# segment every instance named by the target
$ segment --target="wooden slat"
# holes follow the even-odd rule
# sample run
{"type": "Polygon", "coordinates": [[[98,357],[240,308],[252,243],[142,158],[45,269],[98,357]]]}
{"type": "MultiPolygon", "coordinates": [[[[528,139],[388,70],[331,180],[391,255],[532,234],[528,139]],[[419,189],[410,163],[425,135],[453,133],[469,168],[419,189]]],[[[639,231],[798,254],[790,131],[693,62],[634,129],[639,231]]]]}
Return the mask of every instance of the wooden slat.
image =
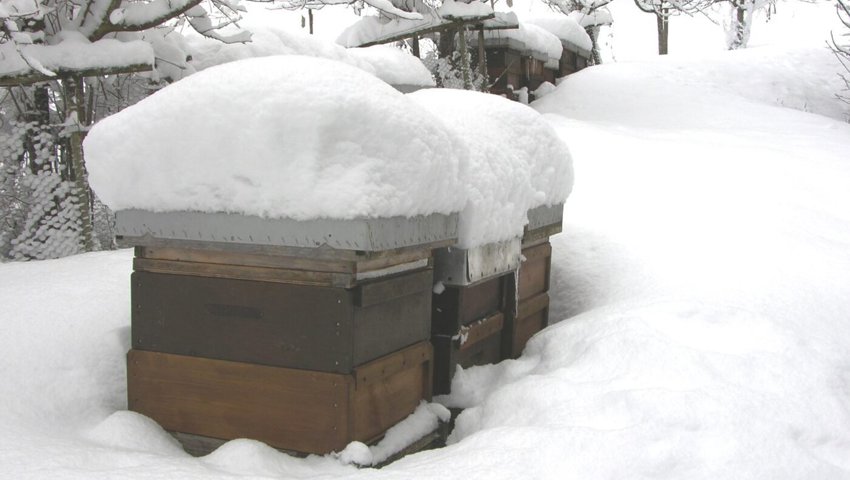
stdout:
{"type": "Polygon", "coordinates": [[[300,257],[237,252],[193,249],[185,249],[169,247],[136,247],[137,257],[147,259],[160,260],[241,266],[279,268],[294,270],[306,270],[320,272],[355,273],[356,261],[330,260],[323,260],[300,257]]]}
{"type": "Polygon", "coordinates": [[[505,277],[498,277],[467,287],[462,288],[460,312],[460,325],[466,325],[479,320],[500,310],[503,305],[503,291],[502,284],[505,277]]]}
{"type": "Polygon", "coordinates": [[[548,238],[561,232],[562,230],[562,222],[548,225],[532,230],[525,229],[522,239],[523,247],[539,240],[548,240],[548,238]]]}
{"type": "Polygon", "coordinates": [[[411,414],[423,399],[431,400],[431,373],[432,351],[430,343],[423,342],[362,367],[355,373],[356,387],[351,403],[353,422],[353,438],[367,443],[382,435],[387,429],[411,414]]]}
{"type": "Polygon", "coordinates": [[[139,258],[240,266],[248,266],[341,273],[360,273],[371,272],[431,257],[431,248],[402,249],[393,251],[391,255],[369,257],[353,256],[347,260],[321,259],[305,257],[249,253],[234,251],[194,249],[167,247],[136,247],[136,254],[139,258]]]}
{"type": "MultiPolygon", "coordinates": [[[[502,359],[501,350],[501,342],[500,335],[496,334],[485,338],[474,344],[474,348],[470,348],[463,351],[459,351],[456,356],[457,364],[464,368],[468,368],[472,366],[498,363],[502,359]]],[[[455,373],[453,368],[452,373],[455,373]]]]}
{"type": "Polygon", "coordinates": [[[354,386],[350,376],[224,361],[132,350],[128,354],[128,400],[130,409],[150,417],[168,430],[195,434],[219,439],[250,438],[262,441],[278,448],[321,454],[344,448],[350,437],[347,427],[350,408],[347,392],[354,386]]]}
{"type": "Polygon", "coordinates": [[[433,296],[432,315],[432,333],[438,335],[455,335],[461,327],[482,319],[496,312],[503,310],[506,301],[505,296],[506,283],[513,280],[510,273],[504,276],[495,278],[468,287],[447,287],[441,294],[433,296]]]}
{"type": "Polygon", "coordinates": [[[520,318],[524,318],[533,314],[549,306],[550,299],[548,293],[543,292],[519,303],[518,316],[520,318]]]}
{"type": "Polygon", "coordinates": [[[532,296],[547,290],[548,278],[548,264],[547,259],[538,259],[529,261],[522,262],[519,272],[519,279],[518,288],[520,301],[526,299],[532,296]]]}
{"type": "Polygon", "coordinates": [[[355,368],[354,373],[357,388],[366,387],[374,383],[378,383],[382,382],[384,378],[411,367],[430,360],[433,354],[431,345],[427,342],[420,342],[418,343],[355,368]]]}
{"type": "Polygon", "coordinates": [[[461,336],[465,335],[465,339],[459,348],[460,352],[468,350],[479,342],[494,335],[498,335],[502,330],[504,323],[504,315],[500,312],[490,316],[483,320],[474,323],[466,327],[465,331],[461,330],[461,336]]]}
{"type": "Polygon", "coordinates": [[[366,307],[409,295],[426,291],[431,292],[433,281],[433,269],[427,268],[419,271],[364,283],[357,288],[355,296],[355,305],[362,307],[366,307]]]}
{"type": "Polygon", "coordinates": [[[551,245],[547,242],[535,246],[523,249],[522,253],[525,258],[520,267],[518,285],[518,294],[520,299],[524,300],[532,296],[542,292],[548,291],[550,279],[551,251],[551,245]]]}
{"type": "Polygon", "coordinates": [[[260,267],[177,261],[140,258],[134,258],[134,270],[146,272],[188,275],[202,277],[248,280],[306,285],[325,286],[350,287],[354,285],[354,274],[260,267]]]}
{"type": "Polygon", "coordinates": [[[526,317],[517,319],[516,324],[516,329],[514,333],[512,359],[520,356],[526,344],[531,337],[545,327],[548,319],[548,307],[534,313],[526,317]]]}
{"type": "Polygon", "coordinates": [[[460,335],[467,336],[461,345],[461,339],[456,336],[444,335],[433,335],[431,341],[434,347],[434,363],[433,386],[435,394],[450,394],[451,381],[458,364],[465,367],[495,363],[502,359],[502,335],[505,324],[505,317],[503,313],[499,312],[479,322],[475,322],[461,331],[460,335]]]}
{"type": "Polygon", "coordinates": [[[525,257],[526,261],[532,261],[537,259],[546,258],[550,257],[552,251],[550,243],[546,242],[529,248],[524,248],[522,251],[522,255],[525,257]]]}
{"type": "Polygon", "coordinates": [[[393,251],[391,255],[381,256],[374,255],[369,257],[360,257],[355,263],[357,273],[370,272],[408,263],[427,258],[432,257],[432,250],[429,246],[428,248],[402,249],[393,251]]]}
{"type": "Polygon", "coordinates": [[[188,240],[176,240],[142,237],[116,236],[117,243],[121,246],[136,247],[141,244],[151,248],[171,248],[212,251],[219,252],[223,251],[239,253],[291,257],[306,259],[351,261],[361,262],[388,259],[413,252],[418,252],[450,246],[456,243],[456,239],[449,239],[433,242],[423,245],[412,246],[395,249],[376,251],[342,250],[325,246],[314,248],[212,242],[188,240]]]}
{"type": "Polygon", "coordinates": [[[535,334],[547,326],[548,324],[549,297],[547,293],[543,293],[524,301],[520,302],[518,309],[518,315],[513,324],[512,340],[510,358],[516,358],[521,354],[528,340],[535,334]]]}

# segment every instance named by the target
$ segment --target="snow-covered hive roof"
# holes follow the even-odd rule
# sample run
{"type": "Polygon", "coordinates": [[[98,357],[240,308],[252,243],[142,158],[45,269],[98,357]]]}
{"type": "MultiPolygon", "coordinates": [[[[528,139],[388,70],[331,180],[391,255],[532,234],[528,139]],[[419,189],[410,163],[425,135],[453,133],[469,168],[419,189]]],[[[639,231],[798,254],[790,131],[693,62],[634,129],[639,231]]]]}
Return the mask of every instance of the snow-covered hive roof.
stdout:
{"type": "Polygon", "coordinates": [[[539,113],[529,107],[496,95],[452,89],[430,89],[411,93],[409,97],[444,121],[448,129],[465,133],[464,138],[469,154],[465,171],[469,173],[463,180],[469,198],[460,215],[458,247],[465,248],[521,237],[527,221],[527,212],[537,206],[562,204],[571,192],[573,181],[572,161],[568,148],[554,130],[539,113]]]}
{"type": "Polygon", "coordinates": [[[365,48],[353,48],[347,49],[348,55],[371,66],[377,77],[393,86],[400,88],[405,86],[416,87],[432,87],[436,85],[431,74],[420,59],[395,47],[386,45],[376,45],[365,48]]]}
{"type": "Polygon", "coordinates": [[[173,84],[137,104],[101,121],[89,132],[84,145],[91,185],[102,201],[115,210],[229,212],[263,217],[302,220],[325,218],[341,219],[448,214],[462,209],[466,199],[462,158],[467,155],[465,144],[444,127],[438,118],[382,81],[354,67],[338,62],[302,56],[275,56],[238,61],[207,69],[173,84]]]}
{"type": "Polygon", "coordinates": [[[556,36],[561,42],[564,48],[574,52],[581,53],[588,56],[592,47],[592,42],[590,37],[585,30],[574,18],[563,15],[556,16],[536,17],[525,20],[525,23],[535,25],[542,28],[556,36]]]}
{"type": "Polygon", "coordinates": [[[445,0],[439,8],[420,12],[421,19],[394,18],[370,15],[365,16],[342,31],[336,40],[338,44],[348,47],[356,47],[379,43],[383,43],[406,36],[411,36],[424,30],[437,30],[454,22],[460,20],[475,22],[485,19],[491,19],[496,15],[488,4],[480,2],[463,3],[459,1],[445,0]]]}
{"type": "MultiPolygon", "coordinates": [[[[519,22],[518,28],[514,29],[484,30],[485,46],[505,46],[548,63],[557,63],[561,57],[563,49],[560,39],[545,29],[531,23],[519,22]]],[[[477,40],[473,38],[471,43],[475,44],[477,40]]]]}
{"type": "Polygon", "coordinates": [[[434,82],[430,73],[420,60],[393,47],[370,48],[365,51],[358,49],[347,49],[325,39],[298,31],[294,31],[268,26],[251,26],[252,40],[247,43],[228,44],[198,35],[191,36],[188,40],[193,59],[191,64],[198,70],[242,59],[278,55],[303,55],[339,61],[354,66],[374,75],[392,85],[405,85],[421,87],[434,86],[434,82]]]}

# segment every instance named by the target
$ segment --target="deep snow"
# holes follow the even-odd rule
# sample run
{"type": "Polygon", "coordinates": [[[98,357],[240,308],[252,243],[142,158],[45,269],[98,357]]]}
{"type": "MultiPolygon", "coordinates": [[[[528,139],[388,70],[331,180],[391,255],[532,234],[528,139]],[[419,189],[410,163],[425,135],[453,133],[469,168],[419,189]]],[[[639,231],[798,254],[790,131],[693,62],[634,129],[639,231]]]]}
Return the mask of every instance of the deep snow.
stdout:
{"type": "Polygon", "coordinates": [[[440,478],[470,478],[850,479],[850,189],[850,126],[842,120],[846,107],[828,102],[833,84],[817,80],[835,74],[827,54],[816,46],[808,51],[763,49],[702,59],[677,59],[591,68],[570,78],[534,105],[569,142],[576,171],[576,186],[567,204],[564,232],[553,239],[552,320],[565,319],[533,338],[521,359],[464,371],[455,378],[454,394],[441,402],[469,407],[459,418],[450,447],[410,456],[382,470],[356,470],[329,456],[295,460],[256,442],[238,439],[202,460],[188,457],[152,422],[125,411],[124,353],[129,347],[129,251],[88,254],[60,260],[0,265],[0,325],[0,372],[0,476],[7,478],[440,478]],[[783,60],[783,52],[806,59],[805,66],[783,60]]]}

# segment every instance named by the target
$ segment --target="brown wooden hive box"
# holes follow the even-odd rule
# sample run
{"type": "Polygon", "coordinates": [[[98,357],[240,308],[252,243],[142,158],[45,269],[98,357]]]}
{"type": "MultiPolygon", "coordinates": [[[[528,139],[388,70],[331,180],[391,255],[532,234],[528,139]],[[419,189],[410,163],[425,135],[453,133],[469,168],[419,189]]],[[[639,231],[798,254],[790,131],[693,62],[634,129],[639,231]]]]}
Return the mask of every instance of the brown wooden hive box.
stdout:
{"type": "Polygon", "coordinates": [[[505,325],[503,339],[503,358],[516,358],[520,356],[528,340],[536,333],[548,325],[549,298],[548,293],[550,282],[551,258],[551,244],[547,241],[542,242],[538,241],[529,245],[524,245],[522,252],[525,258],[520,267],[516,284],[516,295],[508,294],[508,299],[514,298],[517,303],[516,307],[511,309],[517,314],[508,317],[505,325]]]}
{"type": "Polygon", "coordinates": [[[434,392],[438,394],[449,394],[452,378],[458,365],[464,367],[494,363],[501,360],[502,329],[505,322],[506,293],[509,289],[509,283],[513,283],[513,274],[507,274],[467,286],[447,286],[442,293],[433,297],[432,306],[432,342],[435,350],[434,371],[434,392]]]}
{"type": "Polygon", "coordinates": [[[128,400],[130,409],[150,417],[168,430],[218,439],[252,438],[281,449],[305,453],[323,454],[343,449],[349,442],[356,440],[369,443],[380,438],[387,429],[413,412],[422,399],[431,400],[432,348],[428,342],[421,342],[357,367],[349,374],[320,372],[136,350],[128,352],[128,400]]]}
{"type": "MultiPolygon", "coordinates": [[[[382,278],[363,281],[350,288],[296,284],[269,280],[267,271],[256,280],[229,277],[230,266],[205,265],[212,272],[209,276],[148,272],[147,265],[137,263],[132,279],[132,345],[134,349],[274,366],[340,373],[349,373],[357,366],[407,346],[429,338],[433,270],[427,267],[382,278]]],[[[274,272],[286,270],[265,268],[274,272]]]]}

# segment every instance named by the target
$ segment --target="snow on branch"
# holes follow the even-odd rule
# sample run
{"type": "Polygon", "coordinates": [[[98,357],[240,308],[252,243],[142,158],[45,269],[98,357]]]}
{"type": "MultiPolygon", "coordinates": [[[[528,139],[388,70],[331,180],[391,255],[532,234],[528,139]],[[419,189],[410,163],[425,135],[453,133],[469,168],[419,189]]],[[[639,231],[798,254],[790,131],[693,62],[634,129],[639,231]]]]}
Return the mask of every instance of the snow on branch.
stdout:
{"type": "Polygon", "coordinates": [[[646,13],[652,13],[662,17],[667,17],[683,13],[691,15],[705,10],[715,3],[718,3],[714,0],[634,0],[635,5],[642,11],[646,13]]]}
{"type": "MultiPolygon", "coordinates": [[[[318,9],[328,5],[349,5],[354,4],[360,1],[365,4],[373,7],[393,19],[416,20],[421,20],[424,18],[421,13],[408,11],[400,8],[393,4],[391,0],[284,0],[280,2],[281,7],[288,10],[296,10],[304,8],[313,9],[318,9]]],[[[260,2],[266,0],[256,0],[260,2]]],[[[275,0],[267,0],[273,2],[275,0]]]]}
{"type": "MultiPolygon", "coordinates": [[[[231,35],[222,35],[217,31],[225,25],[214,25],[206,10],[200,6],[196,6],[185,13],[185,15],[193,29],[202,35],[226,43],[242,43],[250,41],[251,37],[251,33],[247,31],[243,30],[231,35]]],[[[227,23],[234,23],[234,19],[227,23]]]]}
{"type": "MultiPolygon", "coordinates": [[[[201,0],[155,0],[145,3],[140,2],[127,4],[119,7],[120,0],[113,0],[108,11],[108,21],[103,21],[88,37],[93,40],[100,39],[108,33],[130,31],[141,31],[156,27],[188,11],[201,3],[201,0]]],[[[102,2],[105,0],[93,0],[92,4],[102,2]]]]}
{"type": "Polygon", "coordinates": [[[79,32],[62,32],[62,41],[54,45],[22,44],[15,42],[0,43],[0,57],[4,58],[0,65],[0,85],[4,86],[36,83],[71,76],[88,76],[98,72],[106,72],[97,75],[146,71],[153,69],[154,59],[153,51],[148,43],[140,41],[123,42],[111,39],[90,42],[79,32]]]}

